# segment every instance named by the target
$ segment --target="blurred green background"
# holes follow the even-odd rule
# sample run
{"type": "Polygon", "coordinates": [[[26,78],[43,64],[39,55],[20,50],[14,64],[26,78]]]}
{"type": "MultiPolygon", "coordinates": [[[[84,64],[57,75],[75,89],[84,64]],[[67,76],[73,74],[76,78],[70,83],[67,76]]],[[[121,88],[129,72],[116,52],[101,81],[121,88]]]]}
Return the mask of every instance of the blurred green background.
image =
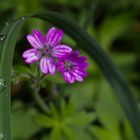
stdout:
{"type": "MultiPolygon", "coordinates": [[[[24,27],[17,43],[14,57],[12,73],[12,134],[13,140],[90,140],[135,140],[132,130],[116,98],[112,93],[113,91],[106,81],[95,63],[88,57],[89,68],[87,70],[88,76],[83,83],[75,83],[71,85],[64,83],[60,76],[46,76],[41,84],[40,94],[52,110],[50,115],[42,115],[41,111],[36,105],[32,96],[33,91],[31,87],[31,82],[28,78],[28,75],[37,73],[36,72],[33,65],[29,66],[24,63],[22,56],[23,51],[30,47],[26,39],[27,34],[31,33],[32,29],[39,29],[44,35],[51,26],[54,26],[40,20],[32,19],[24,27]]],[[[60,13],[72,19],[86,30],[85,26],[85,21],[89,15],[89,10],[92,5],[95,9],[91,17],[87,30],[91,35],[95,37],[104,50],[105,50],[122,72],[124,76],[128,81],[133,94],[137,101],[138,105],[140,105],[140,0],[97,0],[96,2],[91,0],[0,0],[0,28],[13,18],[29,14],[48,11],[48,10],[60,13]]],[[[64,34],[62,42],[70,45],[73,49],[77,49],[76,43],[68,36],[64,34]]],[[[80,51],[81,55],[86,55],[81,49],[80,51]]]]}

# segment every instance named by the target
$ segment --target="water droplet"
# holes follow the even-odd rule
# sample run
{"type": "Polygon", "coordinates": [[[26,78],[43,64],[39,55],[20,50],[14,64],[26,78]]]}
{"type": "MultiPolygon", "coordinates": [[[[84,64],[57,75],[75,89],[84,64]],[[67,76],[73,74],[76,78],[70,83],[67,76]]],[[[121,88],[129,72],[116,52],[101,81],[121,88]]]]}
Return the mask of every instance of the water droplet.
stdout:
{"type": "Polygon", "coordinates": [[[0,131],[0,140],[1,140],[5,137],[4,136],[0,131]]]}
{"type": "Polygon", "coordinates": [[[2,41],[6,38],[5,37],[4,35],[0,35],[0,41],[2,41]]]}
{"type": "Polygon", "coordinates": [[[22,17],[22,20],[25,20],[25,17],[22,17]]]}
{"type": "Polygon", "coordinates": [[[0,78],[0,92],[2,92],[7,86],[6,81],[2,78],[0,78]]]}
{"type": "Polygon", "coordinates": [[[10,23],[6,22],[6,26],[10,23]]]}

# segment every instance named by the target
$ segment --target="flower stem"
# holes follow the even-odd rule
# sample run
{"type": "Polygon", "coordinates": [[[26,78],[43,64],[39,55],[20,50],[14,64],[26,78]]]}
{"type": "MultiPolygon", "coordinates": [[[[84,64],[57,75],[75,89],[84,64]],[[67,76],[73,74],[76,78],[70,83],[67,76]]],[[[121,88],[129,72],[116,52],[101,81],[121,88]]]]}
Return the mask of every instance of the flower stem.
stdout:
{"type": "Polygon", "coordinates": [[[33,96],[37,104],[44,113],[48,114],[50,111],[48,107],[39,94],[38,90],[37,92],[36,90],[34,94],[33,95],[33,96]]]}
{"type": "Polygon", "coordinates": [[[39,93],[40,89],[40,79],[41,81],[40,76],[40,71],[38,66],[37,69],[37,78],[34,79],[35,84],[34,82],[34,87],[35,91],[34,89],[35,93],[34,91],[33,96],[37,104],[44,113],[49,114],[50,111],[47,105],[40,95],[39,93]]]}

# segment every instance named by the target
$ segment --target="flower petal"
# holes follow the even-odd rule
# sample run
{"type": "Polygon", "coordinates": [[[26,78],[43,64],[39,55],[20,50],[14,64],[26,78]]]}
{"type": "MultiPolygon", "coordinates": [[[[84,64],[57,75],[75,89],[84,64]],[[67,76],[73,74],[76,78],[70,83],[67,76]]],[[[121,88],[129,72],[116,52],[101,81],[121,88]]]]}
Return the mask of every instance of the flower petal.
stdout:
{"type": "Polygon", "coordinates": [[[73,71],[72,73],[77,81],[83,82],[81,81],[83,81],[83,77],[77,73],[73,71]]]}
{"type": "Polygon", "coordinates": [[[57,63],[57,68],[59,72],[64,72],[65,71],[64,68],[64,63],[60,61],[57,63]]]}
{"type": "Polygon", "coordinates": [[[36,30],[31,31],[33,32],[33,35],[36,40],[37,43],[39,48],[43,48],[45,41],[44,37],[43,36],[40,31],[36,30]]]}
{"type": "Polygon", "coordinates": [[[37,61],[38,59],[39,61],[40,56],[36,49],[30,49],[26,51],[25,51],[22,56],[24,56],[22,57],[26,59],[25,62],[28,63],[32,63],[37,61]]]}
{"type": "Polygon", "coordinates": [[[37,50],[35,49],[30,49],[26,51],[25,51],[22,56],[25,58],[31,57],[34,56],[34,55],[39,57],[39,54],[37,50]]]}
{"type": "Polygon", "coordinates": [[[64,80],[67,82],[72,84],[72,82],[73,84],[75,80],[73,75],[69,72],[64,72],[63,75],[64,80]]]}
{"type": "Polygon", "coordinates": [[[76,57],[77,58],[79,54],[79,51],[77,50],[72,53],[73,57],[76,57]]]}
{"type": "Polygon", "coordinates": [[[30,64],[35,62],[39,60],[40,59],[36,56],[34,56],[27,58],[25,61],[25,62],[30,64]]]}
{"type": "Polygon", "coordinates": [[[80,63],[85,61],[86,59],[87,61],[87,58],[83,56],[79,56],[81,57],[78,57],[77,61],[80,63]]]}
{"type": "Polygon", "coordinates": [[[43,73],[47,74],[48,72],[48,68],[47,61],[45,57],[43,57],[40,61],[40,68],[43,73]]]}
{"type": "Polygon", "coordinates": [[[62,37],[63,31],[60,29],[56,30],[54,27],[52,28],[47,32],[46,37],[46,44],[53,47],[59,44],[62,37]]]}
{"type": "Polygon", "coordinates": [[[43,46],[45,42],[43,35],[37,30],[33,30],[32,35],[27,35],[27,39],[31,45],[32,47],[37,48],[43,48],[43,46]]]}
{"type": "Polygon", "coordinates": [[[47,74],[48,72],[52,75],[56,73],[55,72],[56,67],[52,58],[49,58],[43,57],[40,62],[40,68],[43,73],[47,74]]]}
{"type": "Polygon", "coordinates": [[[27,35],[27,39],[33,48],[41,48],[41,46],[37,40],[36,40],[34,36],[30,35],[27,35]]]}
{"type": "Polygon", "coordinates": [[[48,67],[49,72],[51,75],[55,74],[56,67],[54,62],[52,58],[46,58],[46,62],[48,67]]]}
{"type": "Polygon", "coordinates": [[[69,46],[65,45],[58,45],[52,49],[52,53],[53,57],[60,58],[61,58],[72,52],[72,50],[69,46]]]}
{"type": "Polygon", "coordinates": [[[53,35],[56,29],[53,27],[49,29],[46,35],[46,38],[45,38],[47,42],[49,42],[52,35],[52,33],[53,35]]]}
{"type": "Polygon", "coordinates": [[[77,63],[79,62],[73,62],[74,66],[79,67],[84,69],[84,68],[88,67],[88,63],[86,62],[77,63]]]}
{"type": "Polygon", "coordinates": [[[74,72],[82,76],[82,77],[86,77],[87,76],[87,72],[83,71],[85,70],[78,67],[75,67],[75,69],[73,69],[74,72]]]}

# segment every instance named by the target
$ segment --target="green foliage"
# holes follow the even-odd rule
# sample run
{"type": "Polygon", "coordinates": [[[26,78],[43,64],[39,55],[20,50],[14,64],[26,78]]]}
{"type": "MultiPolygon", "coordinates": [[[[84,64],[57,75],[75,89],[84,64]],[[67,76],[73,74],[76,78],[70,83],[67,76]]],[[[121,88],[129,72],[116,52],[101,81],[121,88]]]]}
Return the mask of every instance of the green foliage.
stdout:
{"type": "Polygon", "coordinates": [[[49,81],[55,83],[59,83],[57,84],[61,83],[61,84],[66,82],[62,79],[62,78],[61,74],[57,72],[55,75],[50,75],[46,76],[42,79],[42,83],[46,84],[44,83],[49,81]]]}
{"type": "Polygon", "coordinates": [[[105,19],[102,24],[99,28],[97,34],[97,35],[99,39],[100,44],[107,50],[109,50],[109,47],[111,47],[111,45],[114,40],[115,39],[119,36],[123,34],[127,29],[131,27],[133,23],[132,16],[130,14],[126,13],[125,14],[121,14],[120,16],[120,14],[115,16],[110,16],[105,19]]]}
{"type": "Polygon", "coordinates": [[[23,140],[27,139],[36,133],[39,129],[33,122],[31,119],[32,118],[37,114],[36,110],[32,108],[26,109],[25,110],[21,108],[24,108],[24,105],[19,102],[15,102],[13,105],[12,110],[13,110],[11,118],[12,126],[12,135],[14,140],[23,140]]]}
{"type": "MultiPolygon", "coordinates": [[[[121,129],[120,131],[121,127],[120,124],[121,122],[123,126],[124,125],[125,117],[123,112],[115,97],[111,94],[111,90],[110,88],[104,80],[101,84],[101,87],[99,101],[96,106],[96,110],[98,117],[100,121],[104,127],[105,128],[108,130],[109,135],[111,135],[110,138],[111,139],[116,138],[116,140],[122,139],[121,138],[121,133],[120,135],[121,129]]],[[[130,139],[132,137],[131,135],[130,139]]]]}
{"type": "MultiPolygon", "coordinates": [[[[74,135],[76,134],[74,130],[84,131],[84,129],[88,127],[92,121],[93,122],[96,118],[96,117],[95,113],[88,113],[84,111],[77,111],[77,107],[75,105],[75,101],[71,99],[67,104],[64,100],[61,100],[60,104],[60,108],[58,109],[53,105],[55,104],[51,104],[50,107],[51,108],[50,115],[45,115],[41,114],[36,116],[35,121],[35,122],[41,126],[48,128],[52,128],[50,136],[50,140],[60,139],[61,140],[64,135],[64,137],[65,139],[70,140],[76,140],[77,136],[74,135]]],[[[81,133],[77,134],[80,138],[81,133]]],[[[89,134],[84,134],[87,135],[89,134]]],[[[90,137],[89,135],[88,137],[90,137]]],[[[83,137],[82,139],[84,139],[83,137]]]]}
{"type": "Polygon", "coordinates": [[[97,118],[99,118],[100,123],[101,121],[102,126],[98,126],[94,125],[95,126],[90,127],[90,129],[89,129],[92,134],[98,138],[96,139],[102,140],[106,139],[111,140],[115,140],[130,139],[135,140],[134,134],[133,134],[130,126],[124,114],[120,105],[116,99],[111,93],[111,90],[109,86],[106,82],[107,81],[102,81],[101,84],[99,99],[98,103],[96,105],[97,118]]]}
{"type": "Polygon", "coordinates": [[[4,78],[6,80],[7,88],[0,93],[0,140],[4,135],[4,140],[10,140],[9,117],[10,108],[11,74],[11,67],[13,62],[12,81],[12,109],[13,109],[11,118],[12,122],[12,130],[13,140],[86,140],[136,140],[139,134],[139,114],[135,104],[139,104],[140,94],[139,81],[140,77],[139,70],[139,59],[140,47],[139,35],[140,37],[139,23],[140,1],[138,0],[133,1],[131,0],[106,1],[102,0],[97,1],[97,9],[90,10],[89,6],[94,7],[95,5],[86,0],[35,0],[37,1],[31,0],[1,0],[0,9],[1,22],[0,27],[2,30],[0,34],[0,78],[4,78]],[[88,76],[83,83],[76,83],[72,85],[65,84],[63,80],[59,74],[52,76],[48,75],[43,78],[40,84],[40,91],[41,99],[48,103],[51,110],[50,114],[43,114],[30,95],[35,93],[33,89],[31,89],[32,80],[37,77],[36,64],[30,65],[23,65],[23,60],[21,54],[27,47],[25,36],[30,33],[32,29],[39,29],[45,34],[48,29],[52,26],[50,23],[63,29],[65,33],[63,37],[62,43],[67,44],[74,49],[82,49],[80,53],[82,53],[87,56],[89,65],[88,71],[88,76]],[[46,23],[36,18],[29,20],[27,24],[23,28],[22,32],[19,34],[22,25],[27,19],[21,18],[14,20],[9,20],[13,17],[21,16],[32,13],[35,13],[48,10],[49,9],[62,14],[63,16],[48,12],[44,14],[36,15],[38,17],[43,19],[48,22],[46,23]],[[130,84],[124,85],[125,81],[120,76],[115,68],[109,66],[113,64],[106,62],[111,59],[105,54],[92,37],[96,38],[100,42],[98,42],[107,52],[123,73],[130,84]],[[103,77],[101,72],[103,72],[110,83],[115,90],[112,90],[103,77]],[[16,40],[17,37],[19,37],[15,52],[14,61],[12,62],[13,53],[16,40]],[[83,19],[86,19],[84,29],[80,27],[76,24],[83,25],[83,19]],[[131,88],[133,96],[131,96],[127,87],[131,88]],[[88,31],[91,36],[86,33],[85,27],[88,27],[88,31]],[[73,23],[70,19],[75,20],[77,24],[73,23]],[[98,65],[93,63],[92,58],[98,65]],[[113,92],[117,90],[117,94],[113,92]],[[132,99],[134,95],[135,100],[132,99]],[[6,21],[6,26],[4,27],[6,21]],[[66,102],[69,98],[70,100],[66,102]]]}
{"type": "Polygon", "coordinates": [[[81,28],[76,25],[76,23],[75,23],[69,19],[62,16],[58,14],[54,13],[48,13],[44,14],[37,14],[32,16],[35,17],[45,20],[49,21],[60,27],[66,31],[79,45],[79,47],[89,54],[90,57],[94,60],[95,60],[99,67],[102,72],[113,88],[116,92],[116,96],[117,96],[127,116],[132,125],[133,129],[135,129],[135,130],[137,137],[140,137],[139,134],[140,128],[137,122],[139,120],[140,116],[140,114],[137,106],[130,90],[126,81],[122,76],[120,72],[112,63],[110,59],[106,54],[100,47],[94,39],[81,28]],[[86,45],[86,49],[85,47],[86,45]]]}

